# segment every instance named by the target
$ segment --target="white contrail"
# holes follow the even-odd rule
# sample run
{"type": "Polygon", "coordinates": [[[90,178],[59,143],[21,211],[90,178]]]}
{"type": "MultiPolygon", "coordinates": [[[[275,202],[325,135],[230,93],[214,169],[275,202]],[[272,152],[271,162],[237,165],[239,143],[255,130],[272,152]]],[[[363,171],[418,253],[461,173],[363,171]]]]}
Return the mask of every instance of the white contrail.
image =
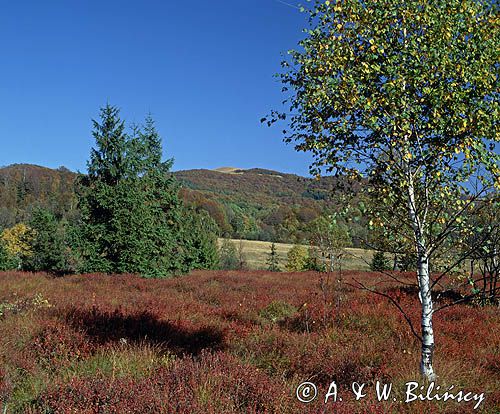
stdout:
{"type": "Polygon", "coordinates": [[[282,0],[274,0],[276,1],[283,4],[293,8],[301,10],[299,9],[301,8],[297,6],[286,2],[282,0]]]}

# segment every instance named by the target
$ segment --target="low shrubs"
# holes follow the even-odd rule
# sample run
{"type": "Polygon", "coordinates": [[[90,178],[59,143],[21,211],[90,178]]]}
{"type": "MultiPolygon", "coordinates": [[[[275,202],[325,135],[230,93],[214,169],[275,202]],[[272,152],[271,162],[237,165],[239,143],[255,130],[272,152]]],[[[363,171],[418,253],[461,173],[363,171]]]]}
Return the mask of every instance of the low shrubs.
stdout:
{"type": "Polygon", "coordinates": [[[110,379],[103,375],[73,379],[69,382],[55,384],[34,402],[33,407],[40,412],[68,412],[91,413],[97,412],[118,413],[230,413],[243,412],[248,413],[271,412],[281,405],[281,401],[290,400],[285,388],[269,379],[266,374],[250,366],[243,365],[236,359],[228,355],[218,354],[203,354],[200,359],[187,358],[173,362],[169,368],[159,368],[150,376],[139,379],[128,377],[110,379]]]}
{"type": "MultiPolygon", "coordinates": [[[[5,310],[0,320],[0,405],[7,404],[7,413],[267,413],[313,413],[334,411],[338,413],[373,413],[468,412],[469,405],[435,401],[410,404],[377,401],[370,395],[356,402],[349,389],[351,382],[365,382],[369,388],[378,380],[393,383],[400,391],[407,381],[418,379],[417,363],[420,345],[410,332],[404,319],[386,299],[352,287],[350,280],[377,281],[377,273],[346,272],[343,304],[339,308],[326,300],[319,287],[321,275],[315,272],[293,273],[239,271],[197,271],[186,277],[166,280],[149,280],[134,276],[109,276],[97,274],[56,278],[41,274],[0,273],[0,302],[17,308],[5,310]],[[305,405],[298,402],[295,395],[297,385],[305,381],[315,382],[323,399],[331,381],[336,381],[345,401],[325,406],[321,400],[305,405]],[[334,325],[323,323],[325,308],[336,312],[334,325]]],[[[500,346],[500,327],[498,311],[492,307],[478,308],[462,304],[436,313],[434,323],[439,329],[436,363],[439,383],[487,393],[482,412],[493,413],[500,400],[497,350],[500,346]]],[[[384,291],[414,316],[413,323],[418,324],[419,299],[412,291],[393,284],[384,291]]]]}
{"type": "Polygon", "coordinates": [[[36,293],[33,297],[29,298],[18,299],[10,302],[6,302],[0,303],[0,319],[4,317],[9,313],[19,313],[25,311],[51,307],[51,305],[48,300],[43,298],[43,297],[40,293],[36,293]]]}
{"type": "Polygon", "coordinates": [[[280,301],[274,301],[259,311],[259,316],[265,320],[274,323],[282,321],[286,318],[292,315],[296,312],[296,308],[286,302],[280,301]]]}

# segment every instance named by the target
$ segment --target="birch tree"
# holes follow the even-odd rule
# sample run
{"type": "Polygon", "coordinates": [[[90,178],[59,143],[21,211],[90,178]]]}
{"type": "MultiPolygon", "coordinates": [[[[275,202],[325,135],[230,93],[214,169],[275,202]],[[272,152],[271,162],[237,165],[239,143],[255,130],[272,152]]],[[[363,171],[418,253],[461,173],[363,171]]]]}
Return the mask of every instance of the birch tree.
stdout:
{"type": "Polygon", "coordinates": [[[428,270],[436,253],[451,236],[464,238],[469,230],[464,224],[464,216],[474,209],[476,201],[499,189],[498,121],[499,109],[498,103],[499,55],[498,7],[495,2],[476,0],[451,0],[444,2],[408,0],[344,0],[340,1],[317,1],[307,11],[310,27],[296,50],[290,50],[279,75],[286,98],[284,111],[273,111],[263,122],[285,124],[284,141],[295,144],[296,151],[311,151],[315,159],[310,169],[313,174],[328,172],[343,175],[346,179],[359,180],[376,201],[369,212],[372,226],[380,228],[393,239],[410,237],[417,259],[416,279],[421,305],[421,331],[417,335],[421,341],[421,373],[429,380],[436,378],[433,366],[434,336],[432,321],[434,310],[431,292],[437,282],[428,270]]]}
{"type": "Polygon", "coordinates": [[[341,261],[345,255],[345,249],[350,242],[349,235],[346,230],[337,224],[334,216],[320,216],[311,222],[308,227],[308,232],[311,234],[310,239],[311,244],[315,246],[320,250],[325,268],[326,270],[327,267],[329,272],[333,272],[337,264],[337,268],[341,265],[341,261]]]}

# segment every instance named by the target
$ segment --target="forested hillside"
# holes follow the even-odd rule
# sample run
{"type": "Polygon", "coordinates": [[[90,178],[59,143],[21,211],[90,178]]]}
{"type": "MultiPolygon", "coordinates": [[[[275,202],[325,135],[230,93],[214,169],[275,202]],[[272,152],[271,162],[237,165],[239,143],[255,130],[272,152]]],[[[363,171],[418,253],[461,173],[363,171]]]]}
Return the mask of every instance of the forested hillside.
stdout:
{"type": "MultiPolygon", "coordinates": [[[[335,184],[335,177],[323,177],[315,179],[263,169],[252,169],[244,170],[234,169],[227,172],[194,169],[196,170],[179,171],[174,174],[184,186],[182,193],[187,202],[209,211],[221,229],[232,237],[258,240],[288,242],[305,242],[309,237],[310,223],[319,217],[331,213],[337,209],[336,197],[334,192],[335,184]]],[[[358,236],[361,232],[361,227],[357,225],[354,231],[358,236]]]]}
{"type": "MultiPolygon", "coordinates": [[[[315,179],[263,169],[222,169],[225,171],[195,169],[173,172],[182,188],[180,194],[187,204],[199,210],[206,210],[219,226],[221,236],[269,241],[294,242],[304,242],[309,239],[311,223],[319,217],[329,214],[337,209],[334,193],[335,180],[332,176],[315,179]]],[[[27,220],[35,206],[46,207],[60,217],[72,217],[78,214],[74,189],[74,181],[77,174],[63,167],[56,169],[27,164],[17,164],[0,168],[0,228],[10,227],[18,222],[27,220]]],[[[365,234],[363,224],[351,223],[349,226],[355,241],[365,234]]]]}
{"type": "Polygon", "coordinates": [[[46,207],[58,216],[67,216],[76,211],[76,200],[74,190],[74,181],[76,174],[63,167],[54,169],[28,164],[16,164],[6,167],[0,168],[0,228],[10,227],[19,221],[27,221],[34,206],[46,207]]]}

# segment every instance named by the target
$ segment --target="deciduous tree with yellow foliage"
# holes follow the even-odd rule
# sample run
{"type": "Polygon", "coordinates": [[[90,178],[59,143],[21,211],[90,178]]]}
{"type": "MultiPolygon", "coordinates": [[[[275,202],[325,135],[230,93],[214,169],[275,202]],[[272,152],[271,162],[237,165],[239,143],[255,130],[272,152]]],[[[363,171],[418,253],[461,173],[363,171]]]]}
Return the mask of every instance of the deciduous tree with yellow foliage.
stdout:
{"type": "Polygon", "coordinates": [[[383,228],[388,237],[410,236],[417,259],[417,281],[421,306],[421,331],[413,333],[421,340],[421,372],[428,380],[435,377],[433,366],[434,336],[432,318],[434,311],[431,292],[437,281],[430,274],[429,265],[440,246],[452,237],[464,237],[469,231],[463,218],[477,207],[477,199],[495,200],[500,183],[499,155],[497,150],[499,109],[499,56],[498,3],[478,0],[451,0],[444,2],[413,0],[345,0],[341,1],[317,1],[308,11],[311,27],[297,49],[289,52],[290,58],[284,62],[281,78],[289,107],[285,112],[273,112],[267,122],[286,121],[285,142],[295,142],[298,151],[311,151],[316,159],[310,170],[317,175],[325,169],[358,180],[362,179],[375,202],[371,204],[372,225],[383,228]]]}
{"type": "Polygon", "coordinates": [[[18,267],[20,267],[23,259],[32,255],[32,243],[34,236],[34,232],[30,227],[23,223],[19,223],[10,228],[6,229],[1,233],[1,237],[5,251],[12,258],[16,261],[18,267]]]}

